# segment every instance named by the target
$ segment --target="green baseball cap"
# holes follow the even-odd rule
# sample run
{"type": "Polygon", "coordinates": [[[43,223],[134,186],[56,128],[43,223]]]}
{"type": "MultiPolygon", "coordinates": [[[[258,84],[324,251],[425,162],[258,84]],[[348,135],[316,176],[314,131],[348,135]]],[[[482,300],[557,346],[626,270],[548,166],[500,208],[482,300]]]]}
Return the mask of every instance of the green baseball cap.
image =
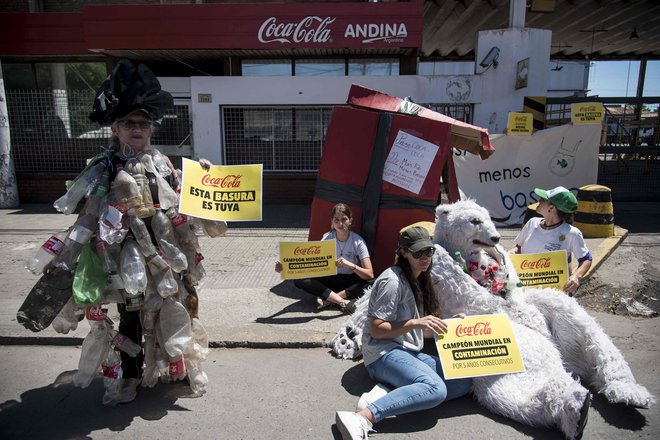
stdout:
{"type": "Polygon", "coordinates": [[[411,252],[416,252],[420,250],[433,247],[428,230],[426,228],[419,226],[413,226],[402,231],[399,236],[398,243],[400,248],[408,249],[411,252]]]}
{"type": "Polygon", "coordinates": [[[534,193],[541,198],[546,200],[557,207],[562,212],[571,214],[578,208],[578,202],[575,196],[567,189],[562,186],[557,187],[549,190],[545,190],[537,188],[534,189],[534,193]]]}

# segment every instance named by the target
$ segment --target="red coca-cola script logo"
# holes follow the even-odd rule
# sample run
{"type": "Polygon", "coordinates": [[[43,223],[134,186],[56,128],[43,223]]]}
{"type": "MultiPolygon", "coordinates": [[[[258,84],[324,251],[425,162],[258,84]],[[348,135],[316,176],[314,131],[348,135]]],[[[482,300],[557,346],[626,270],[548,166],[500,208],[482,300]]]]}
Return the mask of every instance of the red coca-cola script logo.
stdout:
{"type": "Polygon", "coordinates": [[[530,261],[526,259],[521,263],[521,269],[538,269],[549,268],[550,266],[550,259],[546,257],[545,258],[541,258],[535,261],[530,261]]]}
{"type": "Polygon", "coordinates": [[[239,188],[241,184],[241,175],[227,175],[223,177],[218,177],[216,178],[212,177],[208,174],[203,176],[201,181],[202,185],[206,186],[210,186],[218,188],[239,188]]]}
{"type": "Polygon", "coordinates": [[[185,362],[183,356],[178,360],[176,361],[171,361],[169,364],[169,375],[173,377],[176,377],[185,373],[186,369],[185,368],[185,362]]]}
{"type": "Polygon", "coordinates": [[[308,16],[295,23],[278,23],[276,17],[271,17],[265,20],[259,28],[258,39],[261,43],[271,43],[275,42],[286,43],[299,43],[303,42],[308,43],[324,43],[329,41],[331,37],[331,30],[327,28],[336,18],[312,16],[308,16]]]}
{"type": "Polygon", "coordinates": [[[456,331],[456,337],[469,336],[473,336],[488,335],[492,333],[492,329],[490,327],[490,323],[486,322],[478,322],[471,326],[463,326],[462,324],[458,324],[456,331]]]}
{"type": "Polygon", "coordinates": [[[311,246],[307,247],[296,247],[294,250],[294,255],[319,255],[321,252],[321,247],[319,246],[311,246]]]}
{"type": "Polygon", "coordinates": [[[104,311],[102,307],[103,306],[87,306],[86,311],[86,319],[92,321],[100,321],[104,320],[104,311]]]}

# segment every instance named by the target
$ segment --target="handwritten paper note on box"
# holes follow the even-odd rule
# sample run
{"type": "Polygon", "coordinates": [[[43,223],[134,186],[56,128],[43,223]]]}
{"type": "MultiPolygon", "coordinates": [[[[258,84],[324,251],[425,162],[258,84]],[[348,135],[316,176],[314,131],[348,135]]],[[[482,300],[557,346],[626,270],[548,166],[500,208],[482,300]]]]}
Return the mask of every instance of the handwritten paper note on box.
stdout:
{"type": "Polygon", "coordinates": [[[434,158],[438,151],[439,147],[429,142],[402,131],[399,131],[385,163],[383,174],[383,180],[419,195],[419,193],[430,168],[434,158]]]}

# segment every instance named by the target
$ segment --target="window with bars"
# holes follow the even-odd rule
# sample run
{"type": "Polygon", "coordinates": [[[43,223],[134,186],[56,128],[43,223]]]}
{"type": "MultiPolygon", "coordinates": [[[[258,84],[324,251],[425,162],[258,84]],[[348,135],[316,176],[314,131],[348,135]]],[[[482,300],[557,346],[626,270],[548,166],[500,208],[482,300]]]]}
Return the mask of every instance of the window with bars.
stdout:
{"type": "MultiPolygon", "coordinates": [[[[71,173],[78,172],[86,165],[86,159],[93,157],[108,145],[111,132],[110,127],[101,127],[88,119],[95,91],[67,90],[7,90],[7,103],[13,156],[17,172],[62,172],[71,173]]],[[[190,145],[191,129],[188,104],[175,106],[166,112],[160,127],[155,129],[151,142],[154,147],[190,145]]],[[[176,166],[180,162],[176,158],[170,157],[176,166]]]]}
{"type": "Polygon", "coordinates": [[[324,140],[331,115],[332,107],[288,106],[266,107],[231,107],[221,108],[224,145],[225,145],[225,163],[230,165],[262,163],[265,171],[308,172],[318,171],[324,140]]]}
{"type": "Polygon", "coordinates": [[[428,104],[422,105],[432,110],[450,117],[457,120],[471,124],[473,120],[473,104],[439,104],[437,103],[433,104],[428,104]]]}

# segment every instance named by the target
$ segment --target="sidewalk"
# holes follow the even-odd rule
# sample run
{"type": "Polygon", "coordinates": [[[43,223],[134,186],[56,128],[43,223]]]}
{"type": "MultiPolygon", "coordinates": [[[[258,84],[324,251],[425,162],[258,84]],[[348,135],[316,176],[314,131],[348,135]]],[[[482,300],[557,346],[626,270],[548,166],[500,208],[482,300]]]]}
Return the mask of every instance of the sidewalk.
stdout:
{"type": "MultiPolygon", "coordinates": [[[[314,298],[295,287],[291,281],[282,281],[273,268],[278,255],[278,241],[303,241],[307,239],[310,207],[306,205],[264,206],[264,220],[260,222],[233,223],[225,236],[214,239],[202,238],[201,243],[205,256],[204,263],[207,275],[200,286],[200,318],[206,328],[211,347],[326,347],[347,317],[338,309],[316,311],[314,298]]],[[[75,216],[64,216],[47,205],[25,205],[15,210],[0,210],[0,242],[2,270],[0,274],[0,284],[3,288],[0,294],[0,344],[36,344],[78,345],[88,332],[88,326],[82,321],[77,330],[67,335],[60,335],[50,328],[34,334],[16,322],[16,312],[38,278],[23,269],[23,264],[54,231],[65,229],[75,221],[75,216]]],[[[626,234],[626,230],[617,228],[617,236],[607,239],[588,239],[587,244],[595,256],[595,268],[613,251],[626,234]]],[[[501,229],[503,247],[509,249],[519,229],[501,229]]],[[[118,323],[115,307],[110,306],[109,315],[118,323]]]]}

